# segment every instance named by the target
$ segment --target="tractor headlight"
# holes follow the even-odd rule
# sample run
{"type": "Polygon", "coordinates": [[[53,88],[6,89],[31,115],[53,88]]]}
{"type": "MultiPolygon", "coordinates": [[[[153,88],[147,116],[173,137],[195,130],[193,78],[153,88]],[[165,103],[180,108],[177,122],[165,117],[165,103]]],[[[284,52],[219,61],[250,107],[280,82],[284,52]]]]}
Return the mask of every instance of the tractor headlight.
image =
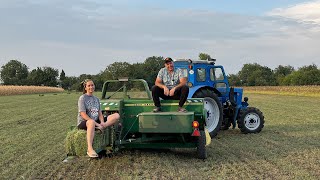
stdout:
{"type": "Polygon", "coordinates": [[[190,82],[188,82],[187,85],[188,87],[192,87],[194,85],[190,82]]]}

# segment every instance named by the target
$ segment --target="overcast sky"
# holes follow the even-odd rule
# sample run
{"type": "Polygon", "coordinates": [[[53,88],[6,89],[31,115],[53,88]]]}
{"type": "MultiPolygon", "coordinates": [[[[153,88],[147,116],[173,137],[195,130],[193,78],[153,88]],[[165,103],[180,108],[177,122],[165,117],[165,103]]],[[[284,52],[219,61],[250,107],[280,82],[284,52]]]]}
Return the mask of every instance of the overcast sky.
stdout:
{"type": "Polygon", "coordinates": [[[245,63],[257,63],[273,69],[279,65],[291,65],[296,68],[314,63],[320,68],[320,0],[314,1],[290,0],[266,0],[262,1],[250,0],[231,0],[227,1],[215,0],[204,0],[200,1],[186,0],[164,0],[158,1],[140,0],[11,0],[0,0],[0,67],[12,59],[16,59],[28,66],[30,70],[39,67],[48,66],[65,71],[67,76],[78,76],[82,74],[96,74],[104,70],[106,66],[116,61],[129,62],[129,63],[142,62],[149,56],[159,56],[177,58],[197,58],[200,52],[207,53],[217,59],[217,63],[223,65],[229,74],[237,73],[245,63]]]}

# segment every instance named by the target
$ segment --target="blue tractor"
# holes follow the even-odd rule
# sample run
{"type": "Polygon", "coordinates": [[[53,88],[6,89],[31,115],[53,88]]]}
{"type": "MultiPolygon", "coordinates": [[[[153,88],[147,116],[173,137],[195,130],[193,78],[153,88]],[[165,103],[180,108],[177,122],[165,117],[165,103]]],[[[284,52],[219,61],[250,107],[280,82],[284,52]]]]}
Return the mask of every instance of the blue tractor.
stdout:
{"type": "Polygon", "coordinates": [[[189,93],[188,98],[199,98],[210,97],[215,101],[206,101],[204,107],[206,110],[207,115],[206,122],[206,126],[212,138],[215,137],[220,129],[227,130],[231,125],[234,129],[237,124],[242,133],[257,133],[261,131],[264,126],[264,117],[262,112],[257,108],[249,106],[247,97],[243,97],[243,89],[231,87],[229,85],[228,79],[225,73],[223,66],[215,64],[216,59],[201,60],[179,59],[175,59],[174,64],[175,68],[181,68],[188,78],[189,93]]]}

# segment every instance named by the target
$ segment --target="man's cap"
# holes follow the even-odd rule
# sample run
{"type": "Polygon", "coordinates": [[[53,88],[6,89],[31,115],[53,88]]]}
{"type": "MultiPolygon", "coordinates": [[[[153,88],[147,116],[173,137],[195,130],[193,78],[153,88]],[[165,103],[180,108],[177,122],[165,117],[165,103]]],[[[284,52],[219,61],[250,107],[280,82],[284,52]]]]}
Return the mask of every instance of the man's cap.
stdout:
{"type": "Polygon", "coordinates": [[[168,57],[164,59],[165,63],[172,62],[173,60],[169,57],[168,57]]]}

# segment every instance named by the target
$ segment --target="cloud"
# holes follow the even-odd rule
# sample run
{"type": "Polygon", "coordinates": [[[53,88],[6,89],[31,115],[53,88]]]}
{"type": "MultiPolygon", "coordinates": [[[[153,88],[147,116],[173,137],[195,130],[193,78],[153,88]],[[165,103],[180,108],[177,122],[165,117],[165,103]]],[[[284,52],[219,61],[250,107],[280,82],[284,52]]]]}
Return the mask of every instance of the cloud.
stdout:
{"type": "Polygon", "coordinates": [[[320,26],[320,0],[316,1],[306,2],[290,6],[291,7],[283,8],[276,8],[266,14],[272,16],[277,16],[281,17],[295,20],[299,22],[310,24],[312,24],[320,26]]]}

